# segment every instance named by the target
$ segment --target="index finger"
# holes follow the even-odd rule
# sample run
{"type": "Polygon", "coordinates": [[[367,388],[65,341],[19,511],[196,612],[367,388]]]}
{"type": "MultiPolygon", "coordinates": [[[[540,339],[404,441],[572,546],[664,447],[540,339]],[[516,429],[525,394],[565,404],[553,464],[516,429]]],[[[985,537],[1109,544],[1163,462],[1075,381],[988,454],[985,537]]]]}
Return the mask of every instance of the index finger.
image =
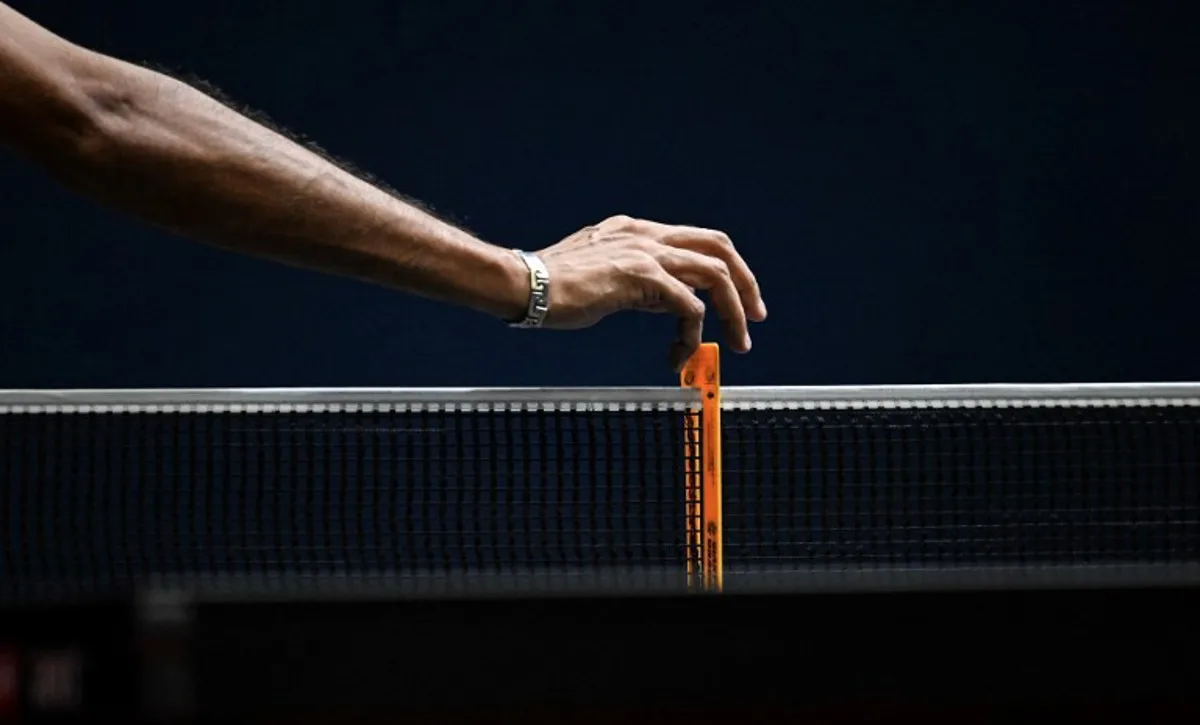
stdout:
{"type": "Polygon", "coordinates": [[[703,323],[705,314],[705,306],[691,288],[664,270],[654,279],[661,308],[675,314],[679,320],[678,331],[670,351],[670,361],[674,371],[678,372],[687,360],[701,344],[703,323]]]}

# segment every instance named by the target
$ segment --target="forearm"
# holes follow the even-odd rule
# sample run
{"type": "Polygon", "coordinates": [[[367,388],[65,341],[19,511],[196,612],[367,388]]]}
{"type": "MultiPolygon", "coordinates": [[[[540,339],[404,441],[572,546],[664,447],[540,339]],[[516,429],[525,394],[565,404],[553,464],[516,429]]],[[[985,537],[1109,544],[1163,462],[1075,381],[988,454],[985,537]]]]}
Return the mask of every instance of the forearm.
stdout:
{"type": "Polygon", "coordinates": [[[93,57],[78,71],[77,84],[93,110],[91,128],[72,153],[57,154],[45,164],[66,183],[99,202],[183,235],[228,249],[326,272],[340,274],[475,309],[499,317],[520,316],[528,283],[520,263],[509,251],[480,241],[347,172],[296,143],[238,113],[193,88],[170,77],[109,58],[93,57]]]}

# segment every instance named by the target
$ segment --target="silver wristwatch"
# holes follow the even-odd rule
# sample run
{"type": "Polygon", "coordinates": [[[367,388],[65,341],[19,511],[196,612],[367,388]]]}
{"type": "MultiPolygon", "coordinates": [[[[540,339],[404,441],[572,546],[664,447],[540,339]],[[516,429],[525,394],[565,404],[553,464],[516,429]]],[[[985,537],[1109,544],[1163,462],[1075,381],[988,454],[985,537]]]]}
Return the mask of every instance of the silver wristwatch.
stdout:
{"type": "Polygon", "coordinates": [[[510,323],[511,327],[526,328],[542,327],[549,309],[550,276],[546,266],[537,255],[521,250],[512,250],[516,255],[522,259],[530,272],[530,294],[527,310],[524,318],[510,323]]]}

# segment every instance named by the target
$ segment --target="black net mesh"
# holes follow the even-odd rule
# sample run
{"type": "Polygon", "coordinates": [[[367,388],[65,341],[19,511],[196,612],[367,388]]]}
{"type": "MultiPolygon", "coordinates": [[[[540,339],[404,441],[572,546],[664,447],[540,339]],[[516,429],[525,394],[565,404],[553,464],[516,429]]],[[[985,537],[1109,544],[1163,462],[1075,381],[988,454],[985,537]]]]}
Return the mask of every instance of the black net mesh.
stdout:
{"type": "Polygon", "coordinates": [[[737,410],[724,413],[724,508],[727,581],[756,572],[798,572],[860,568],[916,568],[1084,566],[1198,563],[1200,554],[1200,407],[1166,405],[1137,407],[1065,407],[737,410]]]}
{"type": "MultiPolygon", "coordinates": [[[[579,406],[564,404],[529,409],[302,412],[0,413],[0,597],[116,593],[147,582],[227,578],[283,584],[352,576],[375,582],[429,581],[450,575],[493,576],[507,582],[539,574],[568,578],[588,572],[647,571],[662,585],[687,587],[688,562],[700,558],[687,490],[686,414],[669,406],[579,406]]],[[[793,574],[866,570],[901,571],[1200,563],[1200,406],[1167,405],[828,409],[769,406],[723,412],[725,585],[766,572],[793,574]]]]}
{"type": "Polygon", "coordinates": [[[0,415],[1,595],[12,597],[48,594],[108,594],[159,579],[237,578],[262,582],[351,575],[389,580],[464,574],[516,576],[635,568],[684,577],[688,559],[685,487],[685,414],[665,408],[581,410],[565,404],[553,410],[259,413],[53,413],[0,415]]]}

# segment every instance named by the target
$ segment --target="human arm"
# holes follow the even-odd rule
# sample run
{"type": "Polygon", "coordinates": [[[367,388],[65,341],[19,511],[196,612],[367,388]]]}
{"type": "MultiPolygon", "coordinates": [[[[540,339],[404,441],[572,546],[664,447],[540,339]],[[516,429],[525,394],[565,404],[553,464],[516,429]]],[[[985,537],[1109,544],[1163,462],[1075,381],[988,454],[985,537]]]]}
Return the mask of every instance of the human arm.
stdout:
{"type": "Polygon", "coordinates": [[[501,318],[519,315],[529,290],[520,263],[508,251],[482,242],[367,183],[302,146],[240,114],[186,84],[162,74],[80,48],[50,33],[0,4],[0,134],[12,148],[82,194],[112,208],[191,238],[239,252],[349,276],[474,308],[501,318]]]}
{"type": "MultiPolygon", "coordinates": [[[[75,190],[107,206],[189,238],[232,250],[330,273],[341,274],[510,319],[522,316],[529,296],[529,276],[522,262],[506,249],[481,241],[362,179],[177,79],[76,46],[0,3],[0,141],[75,190]]],[[[551,272],[549,327],[584,327],[613,312],[630,309],[670,312],[686,321],[678,347],[686,353],[698,344],[704,309],[691,288],[708,288],[734,334],[732,345],[740,349],[746,320],[765,317],[753,278],[724,235],[711,231],[661,225],[621,217],[590,228],[540,252],[551,272]]]]}

